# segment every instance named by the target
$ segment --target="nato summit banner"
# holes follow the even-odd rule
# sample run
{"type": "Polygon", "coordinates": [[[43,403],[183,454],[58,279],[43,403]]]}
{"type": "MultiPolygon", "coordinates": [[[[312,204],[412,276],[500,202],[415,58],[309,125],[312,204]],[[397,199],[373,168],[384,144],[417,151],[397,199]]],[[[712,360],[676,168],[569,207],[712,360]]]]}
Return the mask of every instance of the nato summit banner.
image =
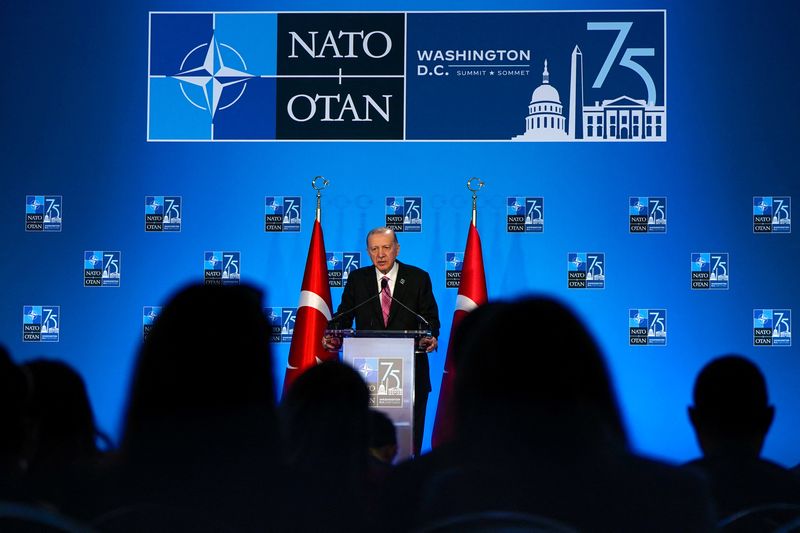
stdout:
{"type": "Polygon", "coordinates": [[[301,140],[450,141],[666,141],[666,10],[630,11],[448,12],[275,13],[261,12],[150,12],[147,137],[149,141],[278,141],[301,140]]]}

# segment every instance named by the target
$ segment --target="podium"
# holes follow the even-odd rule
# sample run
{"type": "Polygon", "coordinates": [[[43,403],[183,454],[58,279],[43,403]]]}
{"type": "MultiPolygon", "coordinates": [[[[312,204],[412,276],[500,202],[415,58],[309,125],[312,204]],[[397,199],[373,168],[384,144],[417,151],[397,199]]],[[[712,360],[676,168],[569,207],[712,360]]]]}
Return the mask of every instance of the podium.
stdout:
{"type": "Polygon", "coordinates": [[[369,407],[382,412],[392,420],[396,428],[398,447],[397,462],[407,459],[413,454],[415,370],[414,360],[416,347],[420,338],[431,335],[429,330],[361,330],[345,329],[343,330],[327,330],[325,334],[342,339],[342,360],[357,370],[365,381],[369,390],[369,407]]]}

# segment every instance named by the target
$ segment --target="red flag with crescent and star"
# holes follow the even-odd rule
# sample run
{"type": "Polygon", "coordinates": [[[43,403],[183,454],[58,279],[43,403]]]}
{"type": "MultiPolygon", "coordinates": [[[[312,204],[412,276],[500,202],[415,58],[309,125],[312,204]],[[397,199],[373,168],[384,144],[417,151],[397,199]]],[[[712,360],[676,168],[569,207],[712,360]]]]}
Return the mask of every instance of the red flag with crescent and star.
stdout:
{"type": "Polygon", "coordinates": [[[454,438],[455,430],[454,423],[453,388],[455,376],[455,370],[453,361],[452,344],[454,333],[460,321],[470,312],[479,306],[487,302],[487,293],[481,244],[480,238],[475,224],[471,222],[468,235],[455,309],[453,318],[441,387],[432,437],[432,447],[437,447],[450,441],[454,438]]]}
{"type": "Polygon", "coordinates": [[[326,350],[320,343],[332,315],[331,311],[332,307],[323,234],[321,223],[317,219],[313,228],[300,295],[284,381],[283,392],[287,391],[295,379],[307,369],[323,361],[334,359],[338,359],[338,353],[326,350]]]}

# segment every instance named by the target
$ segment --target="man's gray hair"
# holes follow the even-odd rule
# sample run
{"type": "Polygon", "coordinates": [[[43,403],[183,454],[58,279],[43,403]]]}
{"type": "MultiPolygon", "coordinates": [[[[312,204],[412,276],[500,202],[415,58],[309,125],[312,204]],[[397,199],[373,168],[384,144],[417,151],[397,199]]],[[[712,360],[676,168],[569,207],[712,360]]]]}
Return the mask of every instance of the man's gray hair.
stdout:
{"type": "Polygon", "coordinates": [[[393,229],[383,226],[374,228],[368,232],[366,239],[366,245],[369,249],[369,240],[370,236],[377,234],[386,233],[391,232],[394,238],[394,241],[396,244],[399,243],[396,233],[393,229]]]}

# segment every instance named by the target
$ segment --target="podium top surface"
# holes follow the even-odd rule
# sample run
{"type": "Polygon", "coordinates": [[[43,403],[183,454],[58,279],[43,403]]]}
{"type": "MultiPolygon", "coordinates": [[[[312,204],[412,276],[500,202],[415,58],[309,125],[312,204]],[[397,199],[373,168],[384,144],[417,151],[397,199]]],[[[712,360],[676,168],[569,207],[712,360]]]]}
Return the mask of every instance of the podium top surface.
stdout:
{"type": "Polygon", "coordinates": [[[325,331],[325,335],[344,338],[353,337],[382,338],[418,338],[432,335],[430,330],[371,330],[339,329],[329,329],[325,331]]]}

